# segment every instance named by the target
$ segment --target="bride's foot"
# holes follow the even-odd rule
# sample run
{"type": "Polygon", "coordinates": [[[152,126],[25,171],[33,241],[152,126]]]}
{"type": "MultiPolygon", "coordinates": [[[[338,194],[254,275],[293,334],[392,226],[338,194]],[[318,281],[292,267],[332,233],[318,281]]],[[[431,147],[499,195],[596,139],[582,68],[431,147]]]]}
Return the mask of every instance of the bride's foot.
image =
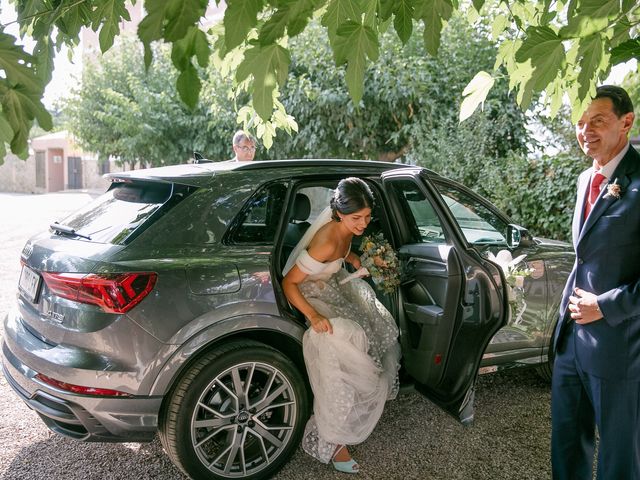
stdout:
{"type": "Polygon", "coordinates": [[[333,457],[332,462],[335,469],[340,472],[353,474],[358,473],[359,469],[359,465],[354,461],[345,445],[338,447],[333,457]]]}

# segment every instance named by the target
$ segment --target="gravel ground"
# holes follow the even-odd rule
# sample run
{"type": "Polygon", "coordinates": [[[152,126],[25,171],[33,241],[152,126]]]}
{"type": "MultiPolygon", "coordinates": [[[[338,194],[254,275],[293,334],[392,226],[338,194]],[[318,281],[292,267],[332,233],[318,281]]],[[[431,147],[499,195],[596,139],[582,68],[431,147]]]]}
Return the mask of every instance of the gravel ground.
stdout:
{"type": "MultiPolygon", "coordinates": [[[[389,403],[378,426],[366,442],[351,449],[361,466],[360,479],[486,480],[537,479],[550,478],[549,450],[550,426],[550,389],[531,369],[486,375],[480,378],[476,395],[476,419],[473,427],[465,428],[415,392],[404,393],[395,401],[389,403]]],[[[185,479],[170,462],[157,439],[147,444],[128,443],[124,444],[82,443],[53,435],[32,411],[22,403],[0,375],[0,479],[185,479]]],[[[0,320],[14,300],[20,267],[19,254],[26,240],[33,234],[45,229],[51,221],[58,219],[90,200],[91,196],[85,193],[26,195],[0,193],[0,320]]],[[[276,479],[336,479],[345,477],[298,451],[276,479]]]]}

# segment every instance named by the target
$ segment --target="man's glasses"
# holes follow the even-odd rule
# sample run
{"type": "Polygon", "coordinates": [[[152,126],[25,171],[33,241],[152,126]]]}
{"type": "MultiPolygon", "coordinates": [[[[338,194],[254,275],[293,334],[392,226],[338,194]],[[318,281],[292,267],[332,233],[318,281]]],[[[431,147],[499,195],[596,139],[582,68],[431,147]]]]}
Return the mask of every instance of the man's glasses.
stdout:
{"type": "Polygon", "coordinates": [[[246,152],[255,151],[256,149],[256,147],[254,146],[238,146],[239,149],[246,153],[246,152]]]}

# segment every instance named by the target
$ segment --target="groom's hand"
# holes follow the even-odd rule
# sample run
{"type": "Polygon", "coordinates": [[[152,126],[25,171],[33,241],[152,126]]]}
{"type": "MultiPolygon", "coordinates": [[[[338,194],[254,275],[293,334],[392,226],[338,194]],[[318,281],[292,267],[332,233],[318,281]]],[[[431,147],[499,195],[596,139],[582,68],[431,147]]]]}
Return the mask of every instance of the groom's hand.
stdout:
{"type": "Polygon", "coordinates": [[[576,323],[584,325],[601,319],[603,318],[597,302],[597,296],[594,294],[578,288],[574,288],[574,295],[570,296],[568,308],[571,313],[571,317],[576,323]]]}
{"type": "Polygon", "coordinates": [[[312,329],[317,333],[327,333],[332,334],[333,332],[332,326],[329,320],[325,317],[319,314],[317,314],[310,317],[309,320],[311,324],[312,329]]]}

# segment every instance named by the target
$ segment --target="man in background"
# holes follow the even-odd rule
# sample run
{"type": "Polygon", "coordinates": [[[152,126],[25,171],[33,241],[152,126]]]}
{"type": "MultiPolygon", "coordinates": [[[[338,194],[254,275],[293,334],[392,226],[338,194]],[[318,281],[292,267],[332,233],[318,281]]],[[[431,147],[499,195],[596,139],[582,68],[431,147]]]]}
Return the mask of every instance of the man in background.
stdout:
{"type": "Polygon", "coordinates": [[[235,156],[231,161],[253,161],[254,159],[256,148],[256,142],[254,137],[250,134],[242,130],[238,130],[233,137],[233,148],[235,156]]]}

